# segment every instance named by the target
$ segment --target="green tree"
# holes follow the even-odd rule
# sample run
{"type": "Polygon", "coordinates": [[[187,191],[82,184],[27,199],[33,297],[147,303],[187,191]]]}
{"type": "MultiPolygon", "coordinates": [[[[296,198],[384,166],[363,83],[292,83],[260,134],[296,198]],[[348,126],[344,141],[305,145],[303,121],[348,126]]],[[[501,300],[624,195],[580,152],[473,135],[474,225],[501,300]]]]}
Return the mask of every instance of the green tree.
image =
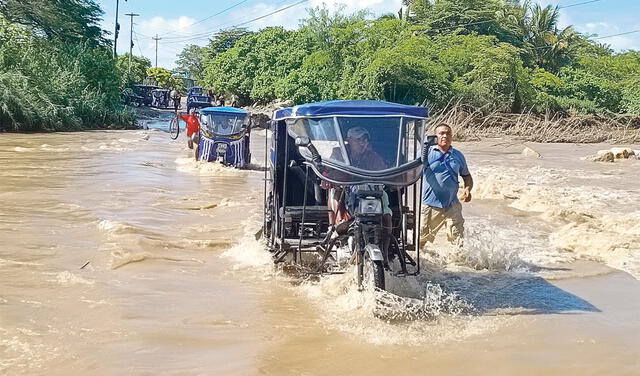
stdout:
{"type": "Polygon", "coordinates": [[[121,77],[121,87],[128,87],[134,84],[141,84],[147,76],[147,70],[152,67],[150,60],[144,57],[131,56],[131,67],[129,70],[129,54],[125,53],[117,57],[116,64],[117,69],[121,77]]]}
{"type": "MultiPolygon", "coordinates": [[[[13,38],[8,36],[6,25],[0,22],[0,33],[3,37],[0,46],[0,128],[18,131],[61,130],[96,128],[114,124],[131,125],[133,121],[132,115],[123,111],[119,98],[119,77],[109,49],[89,47],[88,43],[72,44],[49,40],[33,35],[23,29],[13,38]]],[[[8,29],[15,29],[13,25],[8,29]]]]}
{"type": "Polygon", "coordinates": [[[200,81],[203,77],[204,67],[204,63],[206,56],[207,48],[191,44],[185,47],[178,56],[176,63],[176,70],[188,73],[190,77],[196,81],[200,81]]]}
{"type": "Polygon", "coordinates": [[[354,72],[349,82],[350,89],[344,92],[346,97],[387,100],[401,103],[414,104],[428,103],[432,105],[443,102],[447,94],[452,91],[446,70],[431,57],[435,55],[430,42],[424,37],[413,37],[392,48],[378,50],[371,63],[354,72]]]}
{"type": "Polygon", "coordinates": [[[292,71],[283,79],[278,81],[275,88],[275,93],[277,97],[292,100],[296,103],[301,103],[325,100],[335,99],[339,88],[339,83],[335,78],[341,75],[340,68],[336,66],[330,54],[327,51],[321,50],[313,53],[309,56],[305,57],[300,68],[292,71]]]}
{"type": "Polygon", "coordinates": [[[104,32],[99,26],[103,13],[100,7],[92,0],[2,0],[0,4],[0,12],[8,21],[28,26],[37,34],[41,34],[50,39],[55,38],[67,42],[87,42],[94,46],[98,44],[106,45],[108,41],[104,40],[104,32]]]}
{"type": "Polygon", "coordinates": [[[234,47],[235,43],[242,38],[250,33],[247,28],[233,27],[235,28],[224,29],[214,34],[208,43],[206,52],[208,58],[212,58],[219,54],[228,50],[234,47]]]}
{"type": "Polygon", "coordinates": [[[246,35],[236,42],[232,48],[206,61],[204,84],[217,91],[237,95],[243,102],[252,99],[268,101],[276,98],[275,90],[278,81],[286,78],[289,72],[301,66],[303,60],[310,50],[310,40],[306,34],[294,31],[288,31],[281,27],[268,27],[259,32],[246,35]]]}
{"type": "Polygon", "coordinates": [[[452,33],[467,34],[494,35],[501,41],[513,43],[514,39],[513,33],[500,22],[497,16],[500,11],[511,4],[504,0],[439,0],[429,1],[419,0],[410,2],[415,15],[413,19],[414,23],[425,29],[426,34],[432,35],[452,33]]]}
{"type": "Polygon", "coordinates": [[[514,6],[504,8],[497,12],[499,19],[507,26],[510,31],[518,36],[522,41],[521,45],[525,62],[530,66],[543,68],[549,71],[556,72],[562,67],[571,64],[575,57],[574,47],[582,45],[583,38],[579,36],[571,26],[562,29],[558,29],[559,8],[550,6],[543,7],[538,4],[525,0],[521,6],[518,1],[514,6]]]}
{"type": "Polygon", "coordinates": [[[177,88],[181,91],[184,91],[182,87],[182,80],[178,77],[174,76],[172,72],[164,68],[159,67],[157,68],[148,68],[146,72],[147,76],[154,80],[158,86],[169,89],[170,88],[177,88]]]}

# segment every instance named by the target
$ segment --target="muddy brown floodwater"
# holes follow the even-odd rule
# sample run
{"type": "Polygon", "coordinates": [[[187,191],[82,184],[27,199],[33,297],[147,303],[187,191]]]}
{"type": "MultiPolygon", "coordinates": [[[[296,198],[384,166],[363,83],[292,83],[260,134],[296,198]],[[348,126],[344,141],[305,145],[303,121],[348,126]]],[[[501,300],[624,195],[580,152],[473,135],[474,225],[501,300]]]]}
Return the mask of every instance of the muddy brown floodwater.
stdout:
{"type": "Polygon", "coordinates": [[[456,144],[466,155],[476,182],[474,201],[464,206],[468,236],[463,250],[450,248],[440,239],[426,251],[423,274],[416,278],[389,278],[393,294],[386,297],[393,312],[412,318],[387,322],[372,316],[373,292],[358,292],[349,273],[301,283],[278,271],[254,235],[261,223],[264,132],[253,133],[254,168],[245,172],[193,161],[183,136],[174,142],[159,128],[142,131],[101,131],[78,133],[0,135],[0,374],[13,375],[447,375],[640,375],[640,191],[637,183],[640,160],[624,160],[608,164],[585,161],[580,158],[611,145],[527,144],[544,158],[522,156],[523,145],[502,140],[456,144]]]}

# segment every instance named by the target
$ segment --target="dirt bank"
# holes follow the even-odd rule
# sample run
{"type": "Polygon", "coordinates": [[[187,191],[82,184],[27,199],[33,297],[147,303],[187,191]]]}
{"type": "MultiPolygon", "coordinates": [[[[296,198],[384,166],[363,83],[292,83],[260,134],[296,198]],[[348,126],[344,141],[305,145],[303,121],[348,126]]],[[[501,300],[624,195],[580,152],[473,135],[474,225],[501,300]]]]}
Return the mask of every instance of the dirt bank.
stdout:
{"type": "Polygon", "coordinates": [[[431,124],[447,123],[454,128],[458,139],[468,141],[476,141],[488,138],[505,137],[512,137],[523,141],[552,143],[598,143],[605,142],[615,144],[631,144],[640,142],[640,116],[628,115],[613,115],[609,116],[595,115],[536,114],[528,113],[517,114],[505,113],[493,113],[485,115],[478,111],[457,107],[445,112],[434,115],[431,120],[431,124]]]}

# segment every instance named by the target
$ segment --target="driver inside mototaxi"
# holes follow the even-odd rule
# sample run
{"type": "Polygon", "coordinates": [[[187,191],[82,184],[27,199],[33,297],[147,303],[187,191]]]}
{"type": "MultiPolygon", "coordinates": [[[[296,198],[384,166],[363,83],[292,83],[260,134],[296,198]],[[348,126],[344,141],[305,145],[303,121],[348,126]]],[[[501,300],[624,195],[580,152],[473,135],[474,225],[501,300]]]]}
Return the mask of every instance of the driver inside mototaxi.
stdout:
{"type": "MultiPolygon", "coordinates": [[[[372,147],[370,140],[370,134],[366,128],[359,126],[351,127],[347,132],[346,141],[346,148],[350,162],[350,166],[369,171],[379,171],[388,168],[387,164],[384,160],[372,147]]],[[[350,222],[353,217],[356,204],[356,195],[351,186],[344,186],[344,189],[337,187],[332,184],[326,184],[322,187],[328,188],[328,205],[331,211],[329,220],[331,224],[336,225],[337,232],[341,232],[346,230],[346,226],[338,226],[341,224],[350,222]]],[[[392,211],[389,206],[389,199],[387,193],[383,191],[382,200],[383,211],[382,222],[384,230],[384,249],[387,250],[390,242],[390,236],[392,228],[392,211]]],[[[333,149],[330,159],[341,161],[343,160],[340,147],[333,149]]],[[[342,180],[337,176],[331,176],[337,180],[342,180]]]]}
{"type": "MultiPolygon", "coordinates": [[[[375,151],[374,151],[370,142],[370,134],[366,128],[359,126],[351,127],[347,132],[346,143],[346,147],[351,166],[364,170],[375,171],[386,169],[387,165],[383,158],[375,151]]],[[[336,148],[333,152],[330,158],[336,160],[342,160],[340,149],[336,148]]]]}

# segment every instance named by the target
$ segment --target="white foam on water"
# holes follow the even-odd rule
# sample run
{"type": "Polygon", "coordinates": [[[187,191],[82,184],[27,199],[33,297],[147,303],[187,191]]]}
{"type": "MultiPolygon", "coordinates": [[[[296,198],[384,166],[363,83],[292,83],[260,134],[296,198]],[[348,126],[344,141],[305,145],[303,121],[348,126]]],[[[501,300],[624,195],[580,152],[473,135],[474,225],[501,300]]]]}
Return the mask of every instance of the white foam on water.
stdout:
{"type": "Polygon", "coordinates": [[[52,146],[48,144],[42,144],[40,147],[40,149],[44,151],[55,152],[66,152],[70,150],[72,150],[68,147],[58,148],[52,146]]]}
{"type": "Polygon", "coordinates": [[[117,141],[124,144],[131,144],[138,143],[140,142],[149,140],[150,136],[147,132],[140,131],[133,133],[134,134],[140,137],[136,138],[119,138],[117,141]]]}
{"type": "Polygon", "coordinates": [[[22,266],[42,266],[42,264],[40,263],[31,262],[27,262],[11,260],[0,258],[0,265],[22,266]]]}
{"type": "Polygon", "coordinates": [[[243,202],[237,201],[232,200],[228,198],[223,198],[218,205],[220,207],[231,207],[246,206],[250,206],[252,207],[256,205],[248,200],[247,200],[243,202]]]}
{"type": "Polygon", "coordinates": [[[131,264],[149,261],[160,261],[183,262],[195,263],[204,265],[205,261],[195,258],[179,257],[171,255],[153,254],[146,252],[132,252],[121,250],[117,250],[110,253],[111,254],[110,268],[114,270],[131,264]]]}
{"type": "Polygon", "coordinates": [[[355,279],[355,270],[350,270],[343,274],[323,276],[318,282],[309,282],[291,288],[305,299],[309,300],[318,311],[318,316],[322,318],[321,323],[329,329],[339,331],[374,344],[396,344],[416,346],[435,345],[446,342],[459,340],[491,332],[503,325],[506,318],[496,316],[486,317],[475,315],[472,306],[454,294],[446,292],[441,286],[413,277],[394,278],[387,272],[385,276],[389,292],[372,289],[370,285],[362,291],[358,290],[355,279]]]}
{"type": "Polygon", "coordinates": [[[71,272],[67,271],[63,271],[55,274],[55,279],[49,282],[55,282],[60,285],[63,286],[86,285],[93,285],[96,281],[88,280],[71,272]]]}
{"type": "Polygon", "coordinates": [[[478,315],[474,307],[454,292],[448,292],[444,286],[431,280],[434,271],[425,267],[422,275],[418,277],[398,277],[385,272],[387,291],[374,290],[371,280],[366,282],[367,288],[360,292],[355,280],[356,274],[354,266],[344,274],[323,275],[319,280],[299,281],[296,277],[283,274],[279,267],[274,266],[272,256],[265,248],[263,242],[255,239],[255,233],[261,224],[260,218],[257,214],[242,223],[246,231],[238,244],[223,252],[222,256],[231,261],[233,271],[247,271],[255,278],[270,280],[276,278],[291,281],[289,285],[292,292],[313,305],[322,319],[320,323],[330,330],[336,330],[374,344],[398,344],[420,346],[458,340],[489,333],[505,325],[512,317],[496,315],[486,316],[478,315]]]}
{"type": "Polygon", "coordinates": [[[233,246],[237,244],[236,240],[230,239],[226,239],[216,236],[215,239],[202,240],[198,239],[183,239],[179,242],[182,243],[184,248],[191,249],[195,248],[198,249],[226,249],[233,246]]]}
{"type": "Polygon", "coordinates": [[[485,199],[509,199],[511,207],[534,214],[555,228],[549,238],[552,245],[562,250],[572,252],[578,257],[600,261],[610,266],[624,270],[640,279],[640,208],[638,204],[638,194],[628,189],[616,189],[597,186],[571,186],[568,177],[574,172],[548,169],[537,167],[525,169],[485,167],[477,168],[474,177],[477,183],[476,198],[485,199]]]}
{"type": "Polygon", "coordinates": [[[92,151],[90,152],[99,151],[105,151],[124,152],[132,150],[122,146],[120,142],[116,141],[112,141],[107,143],[103,142],[95,144],[90,144],[92,146],[87,146],[88,144],[81,146],[82,151],[92,151]]]}
{"type": "Polygon", "coordinates": [[[80,301],[88,304],[89,308],[94,308],[100,306],[106,305],[110,305],[112,304],[103,299],[99,300],[94,300],[81,298],[80,301]]]}
{"type": "Polygon", "coordinates": [[[0,328],[0,346],[3,350],[0,359],[0,374],[14,374],[23,373],[29,371],[33,372],[37,370],[42,371],[42,365],[46,362],[54,359],[59,356],[59,352],[57,348],[40,342],[40,334],[29,329],[23,328],[17,328],[11,331],[6,329],[0,328]]]}
{"type": "Polygon", "coordinates": [[[222,253],[222,256],[232,261],[234,270],[250,269],[255,270],[262,274],[270,274],[274,271],[273,260],[270,253],[266,250],[265,245],[261,240],[256,239],[256,234],[259,230],[262,223],[259,215],[255,214],[250,217],[240,224],[244,229],[244,233],[237,244],[222,253]]]}
{"type": "Polygon", "coordinates": [[[135,229],[136,227],[123,222],[104,219],[97,222],[97,226],[99,230],[111,233],[125,232],[130,231],[135,229]]]}
{"type": "Polygon", "coordinates": [[[27,152],[35,149],[30,148],[20,147],[19,146],[12,149],[16,152],[27,152]]]}
{"type": "Polygon", "coordinates": [[[536,273],[540,266],[574,261],[574,255],[563,251],[551,243],[546,236],[522,225],[508,224],[495,224],[490,217],[483,218],[477,217],[471,217],[465,223],[465,237],[462,245],[453,245],[446,241],[444,234],[439,234],[434,243],[429,243],[425,246],[423,257],[431,263],[451,269],[458,267],[464,267],[476,270],[498,271],[513,272],[511,271],[536,273]]]}
{"type": "Polygon", "coordinates": [[[193,158],[185,157],[180,157],[175,160],[177,170],[183,172],[195,173],[206,176],[242,176],[246,174],[246,170],[239,169],[229,166],[225,166],[218,162],[197,161],[193,158]]]}

